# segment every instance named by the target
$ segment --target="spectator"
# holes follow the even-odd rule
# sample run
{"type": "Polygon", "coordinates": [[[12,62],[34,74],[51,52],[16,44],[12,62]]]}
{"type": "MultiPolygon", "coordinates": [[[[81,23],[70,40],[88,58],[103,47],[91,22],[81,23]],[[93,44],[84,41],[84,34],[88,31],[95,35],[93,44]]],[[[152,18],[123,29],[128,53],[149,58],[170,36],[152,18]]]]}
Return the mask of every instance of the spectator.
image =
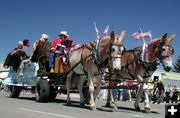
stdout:
{"type": "Polygon", "coordinates": [[[23,42],[22,41],[18,41],[17,47],[13,49],[12,53],[11,51],[11,57],[14,53],[15,54],[16,51],[22,49],[23,47],[23,42]]]}
{"type": "Polygon", "coordinates": [[[175,102],[176,104],[178,100],[178,96],[179,92],[176,85],[174,85],[173,89],[172,102],[173,104],[175,102]]]}
{"type": "Polygon", "coordinates": [[[42,34],[40,39],[34,42],[33,47],[33,52],[34,52],[37,46],[40,42],[44,42],[48,41],[49,37],[47,34],[42,34]]]}
{"type": "Polygon", "coordinates": [[[29,49],[30,43],[28,39],[26,39],[23,41],[23,45],[24,45],[22,50],[25,52],[28,57],[28,58],[22,61],[19,68],[19,77],[21,78],[23,76],[23,72],[25,64],[32,62],[31,61],[31,53],[29,49]]]}
{"type": "Polygon", "coordinates": [[[154,89],[153,93],[154,97],[153,95],[154,100],[153,98],[153,103],[156,103],[157,101],[158,104],[164,100],[162,99],[164,94],[164,86],[162,82],[157,78],[155,78],[154,81],[154,89]]]}

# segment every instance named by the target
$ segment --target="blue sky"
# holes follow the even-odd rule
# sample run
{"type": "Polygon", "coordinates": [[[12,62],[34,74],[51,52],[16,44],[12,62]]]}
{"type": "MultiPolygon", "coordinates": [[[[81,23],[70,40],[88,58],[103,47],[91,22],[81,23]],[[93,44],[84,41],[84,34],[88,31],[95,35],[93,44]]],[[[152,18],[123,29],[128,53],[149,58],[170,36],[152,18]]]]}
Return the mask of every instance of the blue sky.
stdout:
{"type": "Polygon", "coordinates": [[[94,20],[102,33],[106,25],[110,25],[110,30],[114,30],[117,35],[124,29],[127,31],[126,36],[123,42],[127,49],[131,49],[142,44],[142,41],[133,41],[131,37],[131,33],[138,31],[140,26],[144,32],[151,30],[153,38],[161,36],[164,32],[168,32],[168,34],[176,34],[176,38],[172,43],[172,45],[175,49],[174,61],[180,53],[180,35],[180,13],[179,15],[180,7],[180,0],[0,0],[0,49],[1,53],[0,56],[0,60],[4,59],[9,51],[16,47],[18,41],[26,38],[30,39],[32,45],[34,41],[40,37],[42,33],[47,33],[50,37],[50,41],[56,38],[58,33],[62,30],[66,30],[73,39],[75,44],[79,43],[82,44],[90,41],[96,37],[93,26],[94,20]]]}

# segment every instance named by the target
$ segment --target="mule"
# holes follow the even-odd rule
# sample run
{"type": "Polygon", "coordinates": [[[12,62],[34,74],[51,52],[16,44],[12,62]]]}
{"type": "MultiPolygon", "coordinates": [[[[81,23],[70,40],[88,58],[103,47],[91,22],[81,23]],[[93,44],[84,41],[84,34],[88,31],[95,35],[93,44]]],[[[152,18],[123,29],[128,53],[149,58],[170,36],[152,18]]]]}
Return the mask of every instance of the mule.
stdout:
{"type": "MultiPolygon", "coordinates": [[[[150,76],[154,73],[157,68],[158,64],[157,61],[161,61],[160,62],[163,66],[165,71],[170,71],[173,65],[172,62],[172,56],[174,52],[174,50],[172,46],[171,47],[170,42],[174,39],[175,35],[172,35],[168,37],[166,32],[161,38],[158,38],[154,40],[148,45],[147,50],[145,56],[145,60],[144,62],[141,58],[142,48],[142,46],[141,46],[125,52],[121,59],[121,63],[122,67],[120,71],[119,72],[118,77],[117,75],[115,76],[121,79],[132,80],[138,80],[136,81],[140,82],[140,88],[138,92],[138,94],[136,94],[136,100],[134,104],[135,109],[139,111],[140,111],[139,102],[141,94],[142,95],[143,90],[144,88],[145,94],[145,100],[144,104],[145,112],[149,112],[150,110],[150,106],[149,102],[148,93],[144,87],[143,89],[144,82],[148,82],[150,76]]],[[[112,94],[111,92],[111,96],[108,96],[112,98],[112,94]]],[[[108,105],[110,101],[107,101],[107,103],[108,105]]]]}
{"type": "MultiPolygon", "coordinates": [[[[125,34],[125,31],[121,32],[119,36],[115,36],[114,32],[112,31],[110,35],[110,36],[103,37],[100,41],[99,44],[95,41],[81,46],[75,46],[73,50],[70,50],[68,53],[69,61],[69,68],[70,70],[67,76],[66,82],[67,92],[67,103],[70,104],[71,104],[70,97],[70,90],[71,80],[73,73],[75,73],[79,75],[86,75],[86,76],[88,80],[88,84],[90,99],[89,103],[90,105],[90,109],[95,111],[96,107],[94,100],[94,95],[93,97],[94,90],[93,79],[96,75],[100,75],[102,74],[103,67],[104,68],[105,68],[110,64],[112,64],[112,67],[113,71],[120,71],[121,67],[121,59],[122,53],[124,50],[124,46],[121,44],[125,34]],[[96,49],[96,54],[97,52],[99,57],[94,56],[94,50],[97,45],[100,45],[99,46],[97,51],[96,49]]],[[[84,105],[84,97],[82,93],[82,86],[83,82],[81,81],[78,88],[79,88],[80,98],[80,104],[84,105]]],[[[99,79],[100,81],[101,77],[101,75],[99,79]]]]}

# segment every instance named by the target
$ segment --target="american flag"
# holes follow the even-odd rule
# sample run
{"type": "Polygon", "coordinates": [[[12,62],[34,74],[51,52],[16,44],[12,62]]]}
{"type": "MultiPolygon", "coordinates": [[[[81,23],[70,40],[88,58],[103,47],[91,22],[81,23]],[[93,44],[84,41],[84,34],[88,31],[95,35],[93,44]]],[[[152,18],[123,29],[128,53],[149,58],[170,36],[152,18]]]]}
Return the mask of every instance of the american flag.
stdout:
{"type": "Polygon", "coordinates": [[[151,32],[143,32],[145,33],[141,32],[136,32],[132,34],[132,38],[135,40],[141,40],[149,38],[153,37],[151,35],[151,32]]]}

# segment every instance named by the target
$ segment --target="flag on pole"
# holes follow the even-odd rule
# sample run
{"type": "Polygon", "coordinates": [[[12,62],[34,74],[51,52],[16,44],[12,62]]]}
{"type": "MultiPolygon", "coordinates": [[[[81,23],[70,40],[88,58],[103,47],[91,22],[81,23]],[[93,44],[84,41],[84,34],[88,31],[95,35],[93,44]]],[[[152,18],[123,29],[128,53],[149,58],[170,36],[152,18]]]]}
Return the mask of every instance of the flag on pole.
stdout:
{"type": "Polygon", "coordinates": [[[136,32],[132,34],[132,38],[135,40],[141,40],[153,37],[151,35],[151,34],[150,30],[149,32],[143,32],[145,33],[141,32],[136,32]]]}

